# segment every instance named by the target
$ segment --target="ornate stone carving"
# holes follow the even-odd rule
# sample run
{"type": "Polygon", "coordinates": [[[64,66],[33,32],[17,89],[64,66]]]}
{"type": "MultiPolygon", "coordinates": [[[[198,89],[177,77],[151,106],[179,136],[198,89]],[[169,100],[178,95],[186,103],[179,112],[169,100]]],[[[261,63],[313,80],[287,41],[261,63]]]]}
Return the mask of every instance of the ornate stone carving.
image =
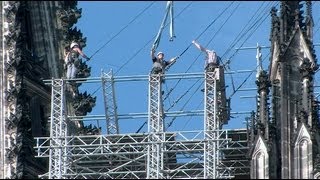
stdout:
{"type": "Polygon", "coordinates": [[[61,24],[61,26],[65,29],[69,28],[73,26],[73,24],[77,23],[78,19],[81,17],[82,9],[72,8],[66,9],[62,9],[62,8],[57,10],[57,16],[60,20],[61,24]]]}
{"type": "Polygon", "coordinates": [[[302,78],[306,78],[307,77],[311,79],[309,80],[312,80],[312,76],[310,76],[314,74],[313,66],[309,60],[310,59],[304,58],[302,61],[301,65],[300,66],[300,70],[302,77],[302,78]]]}
{"type": "Polygon", "coordinates": [[[91,112],[93,107],[95,106],[96,98],[97,97],[93,97],[85,91],[84,93],[79,93],[77,97],[76,96],[74,103],[73,101],[73,106],[75,110],[75,114],[78,116],[84,116],[89,112],[91,112]]]}
{"type": "Polygon", "coordinates": [[[259,89],[258,88],[258,92],[259,94],[261,90],[265,90],[268,95],[269,91],[269,87],[271,86],[271,84],[268,77],[267,72],[263,70],[260,74],[257,81],[256,82],[257,85],[259,89]]]}
{"type": "Polygon", "coordinates": [[[67,35],[65,41],[65,46],[68,47],[69,47],[72,41],[75,41],[79,43],[79,44],[82,48],[86,47],[86,38],[83,38],[83,35],[81,31],[82,30],[78,30],[77,27],[72,28],[74,29],[69,29],[67,33],[67,35]]]}
{"type": "Polygon", "coordinates": [[[270,36],[271,34],[269,41],[270,39],[270,41],[275,39],[278,35],[279,33],[279,29],[280,25],[279,27],[280,24],[279,19],[277,15],[277,9],[274,7],[273,6],[270,12],[272,20],[271,21],[271,31],[270,36]]]}
{"type": "Polygon", "coordinates": [[[21,112],[19,113],[15,113],[17,114],[10,113],[10,114],[9,118],[6,118],[6,127],[8,130],[12,130],[12,129],[17,127],[18,119],[19,121],[22,115],[21,112]]]}
{"type": "Polygon", "coordinates": [[[80,60],[78,66],[77,64],[78,71],[76,77],[79,78],[86,78],[90,76],[91,74],[91,67],[87,67],[89,66],[84,62],[81,61],[83,60],[80,60]]]}

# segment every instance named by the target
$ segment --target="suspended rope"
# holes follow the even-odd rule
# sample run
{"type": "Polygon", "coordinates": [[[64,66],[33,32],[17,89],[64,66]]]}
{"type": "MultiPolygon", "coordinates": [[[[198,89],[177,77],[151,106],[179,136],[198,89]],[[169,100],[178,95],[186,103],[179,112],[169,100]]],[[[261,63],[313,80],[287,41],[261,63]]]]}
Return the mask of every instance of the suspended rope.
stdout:
{"type": "MultiPolygon", "coordinates": [[[[141,48],[131,57],[119,68],[115,74],[116,74],[126,65],[144,49],[152,40],[152,39],[156,37],[157,36],[154,36],[141,48]]],[[[190,5],[194,2],[191,2],[181,10],[178,15],[175,16],[174,19],[178,18],[189,6],[192,6],[190,5]]],[[[165,28],[168,24],[168,23],[165,26],[165,28]]]]}

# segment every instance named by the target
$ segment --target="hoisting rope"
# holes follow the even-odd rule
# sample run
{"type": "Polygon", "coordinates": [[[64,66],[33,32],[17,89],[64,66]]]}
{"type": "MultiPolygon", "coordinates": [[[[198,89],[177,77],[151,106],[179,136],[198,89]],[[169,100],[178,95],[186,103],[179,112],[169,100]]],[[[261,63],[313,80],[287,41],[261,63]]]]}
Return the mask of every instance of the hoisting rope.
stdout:
{"type": "Polygon", "coordinates": [[[160,41],[163,29],[164,29],[167,19],[169,13],[170,17],[170,41],[173,41],[173,38],[175,38],[174,32],[173,19],[173,1],[168,1],[167,4],[166,8],[166,12],[164,18],[162,22],[159,30],[154,42],[152,46],[152,50],[156,50],[158,48],[160,41]]]}

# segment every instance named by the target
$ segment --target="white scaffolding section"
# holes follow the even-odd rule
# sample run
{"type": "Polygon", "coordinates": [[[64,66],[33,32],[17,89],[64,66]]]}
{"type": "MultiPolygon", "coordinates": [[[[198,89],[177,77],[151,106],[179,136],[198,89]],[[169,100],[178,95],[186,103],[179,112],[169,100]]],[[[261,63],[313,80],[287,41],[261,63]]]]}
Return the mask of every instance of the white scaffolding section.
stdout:
{"type": "Polygon", "coordinates": [[[148,115],[149,113],[148,122],[148,132],[150,133],[149,142],[153,142],[148,146],[147,173],[147,178],[157,179],[164,178],[163,170],[164,166],[163,161],[163,151],[164,151],[162,142],[164,141],[163,135],[164,127],[163,116],[162,89],[162,74],[151,74],[149,77],[149,92],[148,115]]]}
{"type": "Polygon", "coordinates": [[[60,79],[52,79],[51,109],[50,130],[50,146],[54,146],[57,148],[50,148],[49,157],[49,179],[56,178],[63,178],[63,174],[66,174],[69,162],[67,148],[67,120],[65,112],[66,112],[65,105],[65,84],[64,80],[60,79]]]}
{"type": "Polygon", "coordinates": [[[102,71],[101,75],[103,92],[104,103],[106,120],[106,126],[107,134],[118,134],[119,132],[118,122],[117,109],[115,98],[114,83],[113,73],[112,70],[107,73],[106,73],[102,71]]]}
{"type": "MultiPolygon", "coordinates": [[[[114,77],[110,74],[102,74],[100,78],[93,78],[88,81],[100,83],[106,81],[102,84],[105,88],[108,83],[130,81],[149,80],[149,92],[148,113],[132,113],[125,115],[114,113],[113,117],[134,119],[138,117],[145,117],[148,121],[148,132],[144,133],[95,135],[67,136],[67,117],[72,121],[84,120],[86,117],[74,117],[65,115],[64,81],[60,79],[52,80],[51,128],[50,137],[36,137],[36,157],[44,157],[49,158],[49,172],[38,177],[43,178],[62,178],[75,179],[79,178],[102,179],[110,178],[115,179],[157,179],[186,178],[190,179],[211,178],[231,178],[238,174],[246,176],[249,172],[249,160],[238,160],[233,157],[244,157],[248,149],[245,129],[239,130],[221,130],[221,123],[225,120],[219,116],[218,97],[220,96],[217,78],[221,79],[214,72],[200,73],[167,74],[163,78],[163,74],[144,76],[136,76],[114,77]],[[186,79],[195,78],[205,78],[204,110],[178,111],[164,112],[162,97],[162,80],[186,79]],[[204,130],[164,132],[164,116],[168,117],[189,116],[204,116],[204,130]]],[[[105,103],[115,102],[114,93],[107,93],[115,90],[109,86],[102,95],[107,96],[105,103]]],[[[106,120],[107,116],[92,115],[87,119],[102,118],[99,120],[106,120]]],[[[74,80],[83,83],[83,79],[74,80]]],[[[219,68],[216,73],[220,73],[219,68]]]]}
{"type": "Polygon", "coordinates": [[[218,124],[217,117],[216,112],[217,114],[216,103],[217,105],[216,90],[217,82],[216,84],[215,70],[214,72],[206,72],[205,75],[205,95],[206,93],[205,100],[205,105],[204,124],[205,136],[204,159],[204,178],[213,179],[214,179],[219,176],[216,173],[216,167],[218,159],[218,151],[216,143],[219,141],[215,141],[216,137],[215,133],[219,126],[218,124]]]}

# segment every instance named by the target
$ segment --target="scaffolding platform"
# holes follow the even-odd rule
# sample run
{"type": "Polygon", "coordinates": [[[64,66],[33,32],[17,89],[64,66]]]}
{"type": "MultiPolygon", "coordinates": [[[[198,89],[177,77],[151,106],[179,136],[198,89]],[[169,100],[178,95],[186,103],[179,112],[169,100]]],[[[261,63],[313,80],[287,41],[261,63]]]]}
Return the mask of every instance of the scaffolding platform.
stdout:
{"type": "MultiPolygon", "coordinates": [[[[165,75],[161,74],[144,76],[120,77],[113,77],[112,72],[106,73],[102,72],[101,78],[92,78],[91,81],[102,82],[103,89],[105,110],[104,119],[107,123],[107,135],[73,135],[69,130],[68,125],[75,120],[80,120],[85,117],[78,117],[67,114],[65,94],[65,79],[54,79],[49,82],[52,86],[52,93],[50,137],[36,137],[36,157],[49,158],[49,172],[40,176],[40,178],[66,178],[70,179],[79,178],[89,178],[102,179],[109,178],[116,179],[120,178],[149,179],[157,178],[161,179],[174,178],[180,179],[190,178],[194,179],[203,178],[219,179],[226,178],[249,177],[249,159],[245,159],[248,150],[246,129],[228,130],[220,128],[228,121],[230,112],[222,111],[228,109],[226,100],[223,68],[216,68],[214,72],[196,73],[170,74],[165,75]],[[137,133],[119,134],[118,119],[124,116],[117,114],[114,85],[118,81],[131,81],[149,80],[148,112],[146,116],[148,124],[148,133],[137,133]],[[162,98],[162,86],[163,80],[187,79],[190,78],[204,78],[204,111],[176,112],[164,112],[162,98]],[[202,114],[204,118],[203,130],[166,132],[164,128],[164,119],[167,115],[176,116],[184,116],[202,114]]],[[[82,83],[87,82],[83,79],[76,80],[82,83]]],[[[143,113],[138,113],[137,116],[143,116],[143,113]]]]}

